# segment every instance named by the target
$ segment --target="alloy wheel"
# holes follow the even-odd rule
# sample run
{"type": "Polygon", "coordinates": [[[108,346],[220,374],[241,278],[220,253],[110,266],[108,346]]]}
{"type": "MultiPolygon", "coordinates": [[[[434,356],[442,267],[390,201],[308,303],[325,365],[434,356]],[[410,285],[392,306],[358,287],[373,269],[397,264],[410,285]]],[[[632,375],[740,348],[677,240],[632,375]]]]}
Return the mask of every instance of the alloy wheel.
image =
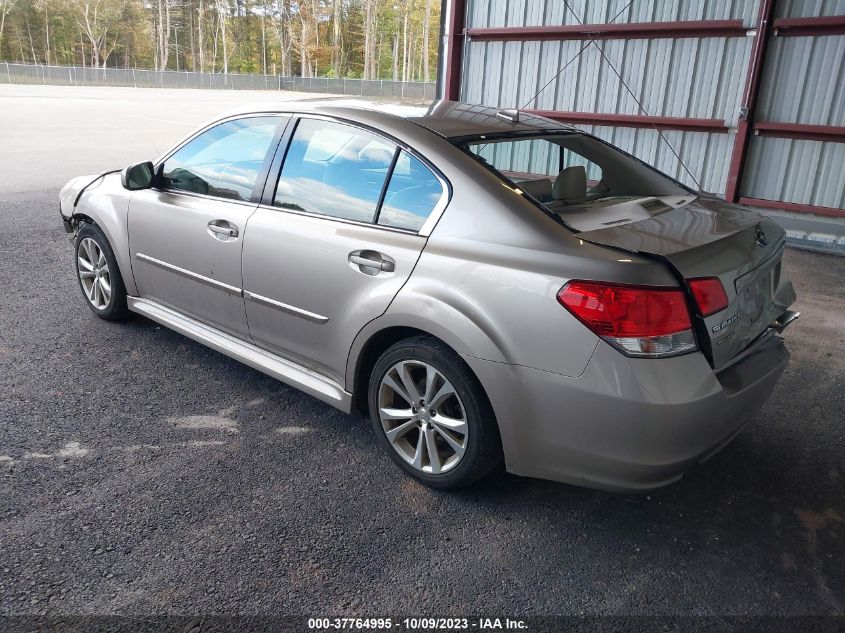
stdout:
{"type": "Polygon", "coordinates": [[[77,270],[83,290],[90,304],[97,310],[105,310],[108,306],[112,295],[111,277],[107,260],[103,251],[94,239],[86,237],[81,240],[77,252],[77,270]]]}
{"type": "Polygon", "coordinates": [[[381,381],[378,394],[378,413],[382,428],[390,444],[403,459],[415,469],[428,474],[439,474],[451,470],[459,463],[467,448],[468,430],[465,408],[453,386],[444,375],[431,365],[418,360],[404,360],[395,364],[386,372],[381,381]]]}

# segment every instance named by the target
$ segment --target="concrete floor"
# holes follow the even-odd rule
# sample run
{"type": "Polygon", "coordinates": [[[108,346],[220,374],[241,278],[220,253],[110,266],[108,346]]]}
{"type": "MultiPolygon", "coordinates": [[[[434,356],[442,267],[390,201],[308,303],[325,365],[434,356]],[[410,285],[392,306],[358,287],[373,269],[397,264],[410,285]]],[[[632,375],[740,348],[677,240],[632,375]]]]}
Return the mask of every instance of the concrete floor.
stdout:
{"type": "Polygon", "coordinates": [[[434,492],[403,478],[379,449],[364,418],[346,415],[142,318],[116,325],[97,320],[84,305],[74,278],[70,246],[58,220],[56,196],[65,179],[153,157],[211,115],[248,100],[265,101],[267,94],[123,89],[0,86],[0,523],[0,614],[298,613],[308,615],[583,614],[800,615],[845,613],[845,259],[789,250],[784,261],[797,289],[802,317],[785,335],[793,358],[775,394],[745,432],[727,448],[673,486],[646,496],[615,495],[502,474],[457,494],[434,492]]]}

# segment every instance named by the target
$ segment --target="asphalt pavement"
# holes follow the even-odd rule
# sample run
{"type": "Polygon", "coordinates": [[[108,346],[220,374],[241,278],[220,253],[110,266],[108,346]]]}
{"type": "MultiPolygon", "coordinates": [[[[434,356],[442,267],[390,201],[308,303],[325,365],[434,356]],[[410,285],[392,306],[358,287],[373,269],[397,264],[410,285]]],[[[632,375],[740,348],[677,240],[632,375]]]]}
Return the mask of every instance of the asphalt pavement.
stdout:
{"type": "Polygon", "coordinates": [[[460,492],[435,492],[406,479],[379,448],[363,416],[349,416],[141,317],[120,325],[99,320],[86,308],[74,277],[71,246],[57,215],[57,192],[66,179],[152,157],[212,115],[246,100],[267,101],[267,94],[124,89],[0,86],[0,557],[0,614],[278,614],[326,615],[733,614],[844,614],[845,596],[845,257],[788,251],[784,263],[795,284],[802,318],[785,333],[793,359],[766,407],[733,443],[674,485],[648,495],[619,495],[501,474],[460,492]]]}

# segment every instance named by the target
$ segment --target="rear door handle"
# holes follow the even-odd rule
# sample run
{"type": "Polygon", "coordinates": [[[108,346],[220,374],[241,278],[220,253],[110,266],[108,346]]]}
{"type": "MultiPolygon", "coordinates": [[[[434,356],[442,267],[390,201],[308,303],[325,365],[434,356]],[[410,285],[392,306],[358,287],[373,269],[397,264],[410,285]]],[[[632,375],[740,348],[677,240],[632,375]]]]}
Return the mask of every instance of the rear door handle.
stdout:
{"type": "Polygon", "coordinates": [[[239,234],[239,230],[237,226],[225,220],[219,219],[210,221],[207,226],[210,233],[218,239],[236,238],[239,234]]]}
{"type": "Polygon", "coordinates": [[[395,262],[390,258],[380,253],[370,250],[359,250],[350,253],[348,259],[350,263],[357,267],[361,272],[371,275],[375,275],[379,272],[395,272],[395,262]]]}

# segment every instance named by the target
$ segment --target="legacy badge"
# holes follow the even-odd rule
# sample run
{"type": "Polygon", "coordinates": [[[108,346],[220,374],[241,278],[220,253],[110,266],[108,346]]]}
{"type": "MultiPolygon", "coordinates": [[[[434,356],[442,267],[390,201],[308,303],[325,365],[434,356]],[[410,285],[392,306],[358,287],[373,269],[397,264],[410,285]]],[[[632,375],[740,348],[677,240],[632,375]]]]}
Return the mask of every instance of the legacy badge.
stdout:
{"type": "Polygon", "coordinates": [[[711,328],[712,332],[718,332],[726,328],[734,323],[738,320],[738,315],[736,314],[718,324],[715,325],[711,328]]]}

